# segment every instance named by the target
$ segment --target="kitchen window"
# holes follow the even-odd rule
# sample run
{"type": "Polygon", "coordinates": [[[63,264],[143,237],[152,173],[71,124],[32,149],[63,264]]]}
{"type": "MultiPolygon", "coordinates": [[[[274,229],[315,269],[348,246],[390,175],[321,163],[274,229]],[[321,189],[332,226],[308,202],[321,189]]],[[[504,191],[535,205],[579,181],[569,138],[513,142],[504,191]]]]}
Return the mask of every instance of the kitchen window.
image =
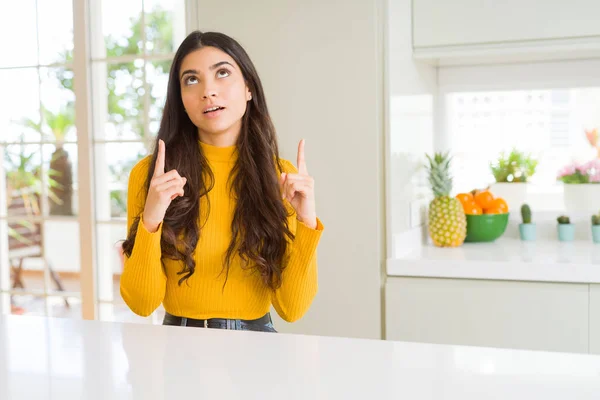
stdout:
{"type": "Polygon", "coordinates": [[[453,92],[445,94],[446,126],[448,145],[455,157],[453,167],[456,192],[485,187],[495,180],[488,165],[497,159],[501,152],[509,152],[514,148],[532,155],[539,163],[531,182],[537,191],[552,193],[559,189],[556,179],[557,173],[567,164],[573,161],[585,162],[597,157],[598,151],[588,143],[585,130],[600,129],[600,87],[497,91],[453,92]]]}

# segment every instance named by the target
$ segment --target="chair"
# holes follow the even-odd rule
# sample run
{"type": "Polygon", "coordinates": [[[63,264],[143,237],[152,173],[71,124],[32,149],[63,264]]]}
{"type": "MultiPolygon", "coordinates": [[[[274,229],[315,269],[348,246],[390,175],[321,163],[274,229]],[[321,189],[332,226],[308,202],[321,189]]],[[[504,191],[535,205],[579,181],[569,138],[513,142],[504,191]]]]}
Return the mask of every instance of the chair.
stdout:
{"type": "MultiPolygon", "coordinates": [[[[56,285],[58,291],[64,291],[64,287],[59,276],[56,273],[49,262],[44,255],[43,248],[44,239],[43,232],[43,227],[41,223],[29,221],[31,217],[40,215],[39,211],[32,204],[39,204],[39,195],[34,193],[27,196],[23,196],[21,191],[12,191],[8,200],[8,214],[12,220],[8,223],[9,231],[9,241],[8,245],[9,251],[8,255],[11,269],[12,283],[12,289],[25,288],[22,275],[23,275],[24,260],[32,258],[41,258],[48,269],[51,279],[56,285]],[[14,217],[24,217],[20,220],[14,220],[14,217]],[[25,200],[31,197],[31,203],[25,200]]],[[[68,299],[64,299],[66,307],[70,307],[68,299]]]]}

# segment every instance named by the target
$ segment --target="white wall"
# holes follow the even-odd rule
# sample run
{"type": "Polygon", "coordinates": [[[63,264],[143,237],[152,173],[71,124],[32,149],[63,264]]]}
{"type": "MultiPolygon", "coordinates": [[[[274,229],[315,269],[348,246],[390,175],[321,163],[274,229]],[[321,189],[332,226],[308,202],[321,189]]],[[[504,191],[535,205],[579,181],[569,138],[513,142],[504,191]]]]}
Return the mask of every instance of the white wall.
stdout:
{"type": "Polygon", "coordinates": [[[326,228],[319,247],[319,292],[310,310],[303,319],[293,324],[275,321],[279,330],[285,332],[372,338],[381,338],[381,284],[383,231],[381,223],[383,110],[382,103],[382,64],[380,10],[382,1],[308,0],[228,0],[218,2],[199,0],[199,29],[221,31],[234,37],[245,47],[256,65],[264,85],[271,114],[278,132],[282,156],[295,162],[298,140],[306,137],[306,155],[309,172],[315,177],[318,214],[326,228]]]}
{"type": "Polygon", "coordinates": [[[437,73],[435,68],[428,65],[414,63],[412,54],[411,0],[388,0],[388,65],[389,87],[388,97],[389,117],[389,134],[386,152],[389,175],[387,176],[388,188],[388,236],[390,240],[387,253],[389,257],[394,257],[396,250],[395,242],[408,230],[415,229],[424,222],[422,210],[427,204],[426,198],[430,192],[422,171],[418,172],[424,160],[424,154],[432,152],[434,148],[434,117],[437,111],[437,73]]]}

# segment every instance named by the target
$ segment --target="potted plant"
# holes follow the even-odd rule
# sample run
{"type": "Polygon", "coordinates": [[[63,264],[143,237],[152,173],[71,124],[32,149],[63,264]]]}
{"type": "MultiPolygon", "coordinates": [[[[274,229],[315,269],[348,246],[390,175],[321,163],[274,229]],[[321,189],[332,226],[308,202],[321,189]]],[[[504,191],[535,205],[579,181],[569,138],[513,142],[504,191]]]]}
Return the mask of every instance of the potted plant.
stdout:
{"type": "Polygon", "coordinates": [[[571,223],[569,217],[564,215],[557,218],[558,226],[558,237],[559,241],[564,241],[562,242],[570,241],[574,241],[575,231],[575,225],[571,223]]]}
{"type": "Polygon", "coordinates": [[[532,215],[530,207],[528,204],[523,204],[521,208],[522,222],[519,226],[519,231],[521,240],[526,241],[534,241],[536,238],[536,227],[535,223],[532,223],[532,215]]]}
{"type": "Polygon", "coordinates": [[[592,227],[591,225],[592,233],[592,238],[594,243],[600,243],[600,213],[592,215],[591,219],[592,227]]]}
{"type": "Polygon", "coordinates": [[[538,163],[531,155],[513,148],[513,150],[509,153],[502,152],[498,159],[488,165],[494,177],[495,181],[491,189],[496,195],[505,199],[508,204],[509,209],[515,209],[527,201],[527,182],[535,173],[538,163]]]}
{"type": "Polygon", "coordinates": [[[565,209],[568,211],[575,211],[594,212],[597,208],[597,200],[600,196],[600,159],[595,159],[585,163],[579,163],[575,162],[564,167],[558,174],[557,179],[563,183],[565,209]]]}

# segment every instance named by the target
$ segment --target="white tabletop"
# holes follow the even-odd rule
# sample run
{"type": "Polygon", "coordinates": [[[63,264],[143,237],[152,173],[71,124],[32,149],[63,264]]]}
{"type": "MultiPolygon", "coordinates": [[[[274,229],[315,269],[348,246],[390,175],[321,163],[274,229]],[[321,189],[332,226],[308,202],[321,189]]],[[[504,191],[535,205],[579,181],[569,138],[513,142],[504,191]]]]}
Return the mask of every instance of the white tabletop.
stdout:
{"type": "Polygon", "coordinates": [[[479,279],[579,283],[600,283],[600,244],[594,244],[590,241],[563,242],[546,240],[539,240],[535,242],[524,242],[518,239],[503,238],[491,243],[467,243],[457,248],[442,248],[431,245],[419,246],[397,258],[387,260],[387,273],[391,276],[418,277],[432,277],[466,279],[479,279]]]}
{"type": "Polygon", "coordinates": [[[534,352],[364,340],[143,325],[52,319],[33,317],[0,316],[0,400],[30,399],[85,400],[106,399],[410,399],[476,400],[487,399],[575,399],[600,399],[600,356],[534,352]]]}

